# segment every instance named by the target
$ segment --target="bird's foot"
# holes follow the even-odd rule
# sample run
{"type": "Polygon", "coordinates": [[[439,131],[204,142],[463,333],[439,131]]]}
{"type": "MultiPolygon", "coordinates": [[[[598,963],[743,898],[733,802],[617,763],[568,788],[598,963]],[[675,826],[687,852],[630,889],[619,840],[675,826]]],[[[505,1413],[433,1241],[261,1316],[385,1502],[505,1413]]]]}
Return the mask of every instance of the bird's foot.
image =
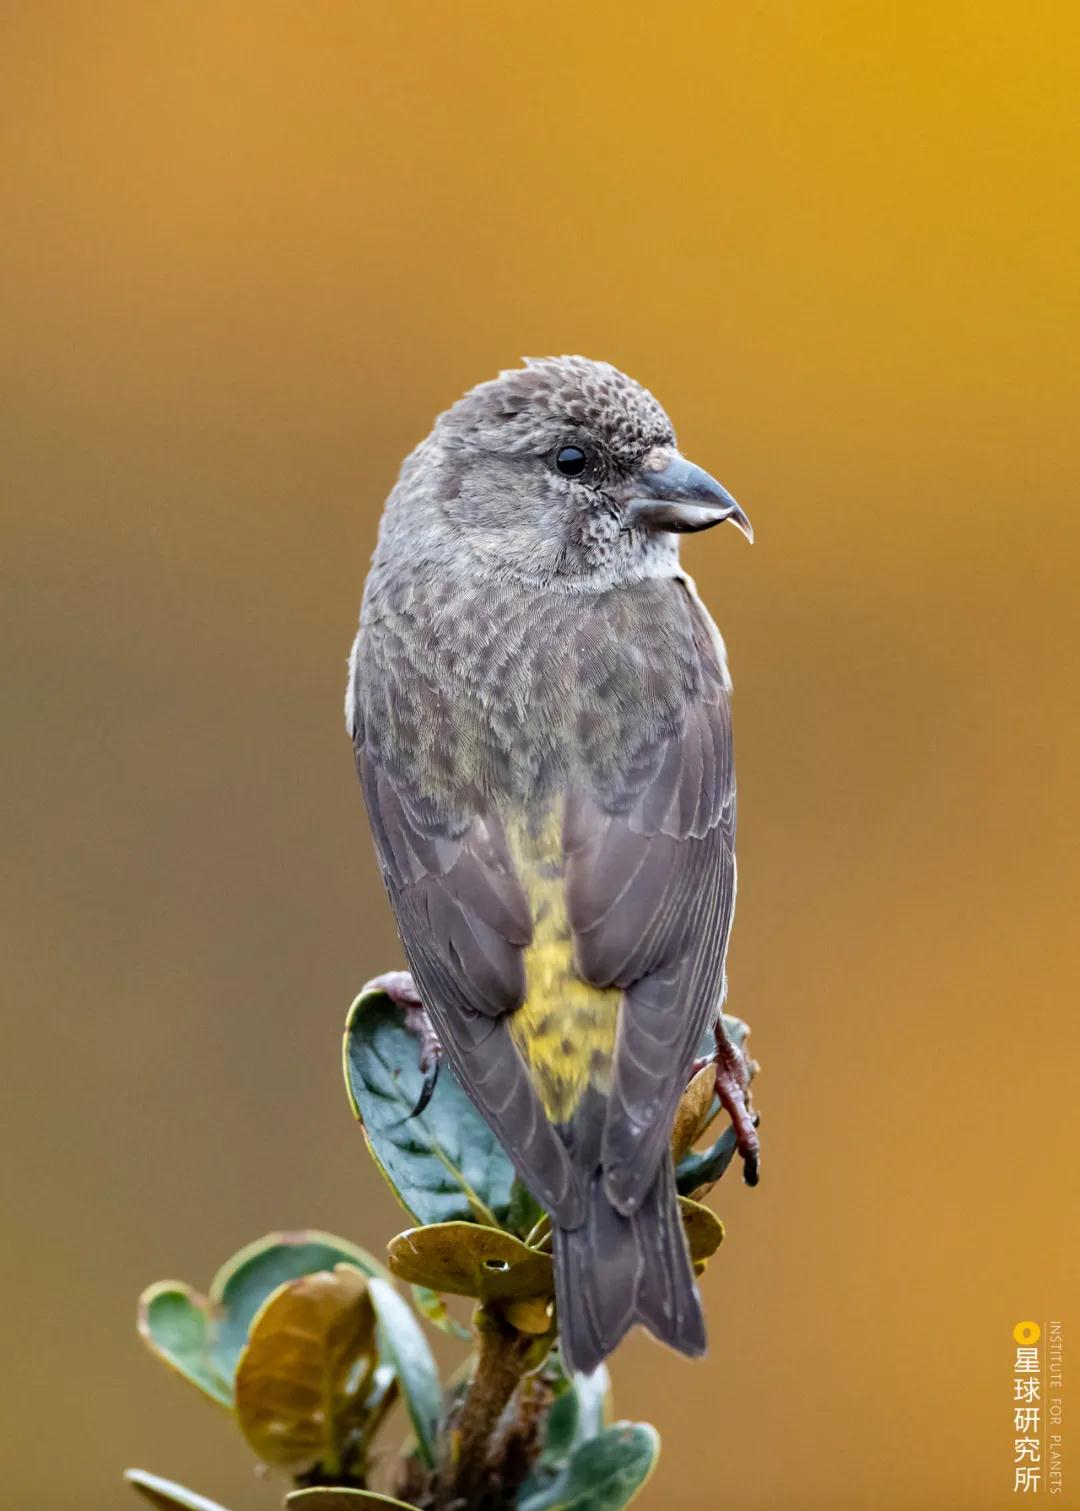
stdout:
{"type": "Polygon", "coordinates": [[[421,1114],[428,1105],[434,1092],[439,1072],[441,1048],[435,1031],[410,972],[406,971],[390,971],[372,979],[363,988],[364,993],[381,992],[390,998],[402,1011],[402,1018],[406,1030],[418,1039],[420,1047],[418,1061],[423,1080],[417,1101],[409,1116],[415,1117],[421,1114]]]}
{"type": "Polygon", "coordinates": [[[751,1068],[739,1047],[728,1036],[722,1020],[718,1017],[715,1028],[716,1095],[730,1118],[735,1134],[738,1152],[743,1162],[744,1183],[752,1187],[758,1183],[760,1166],[760,1144],[757,1128],[758,1119],[752,1108],[750,1088],[751,1068]]]}

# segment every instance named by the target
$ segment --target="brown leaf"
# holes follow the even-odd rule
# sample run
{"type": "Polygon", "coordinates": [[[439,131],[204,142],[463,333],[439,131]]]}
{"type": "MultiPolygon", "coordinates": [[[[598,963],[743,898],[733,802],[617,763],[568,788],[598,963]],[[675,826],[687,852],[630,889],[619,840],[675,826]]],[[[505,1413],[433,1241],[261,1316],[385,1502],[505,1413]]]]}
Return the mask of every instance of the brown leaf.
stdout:
{"type": "Polygon", "coordinates": [[[388,1248],[390,1270],[404,1280],[441,1292],[474,1297],[484,1302],[521,1300],[533,1297],[552,1297],[554,1286],[551,1256],[533,1249],[506,1232],[471,1223],[453,1222],[406,1230],[391,1241],[388,1248]]]}
{"type": "Polygon", "coordinates": [[[673,1160],[677,1164],[689,1150],[705,1128],[714,1094],[716,1077],[716,1065],[710,1061],[694,1075],[680,1100],[672,1130],[671,1149],[673,1160]]]}
{"type": "Polygon", "coordinates": [[[520,1332],[539,1337],[547,1334],[553,1328],[553,1303],[551,1298],[540,1295],[506,1303],[503,1309],[503,1314],[510,1325],[520,1332]]]}
{"type": "Polygon", "coordinates": [[[237,1369],[235,1387],[237,1417],[248,1443],[262,1460],[278,1467],[299,1467],[317,1462],[331,1473],[339,1467],[343,1418],[356,1412],[359,1396],[376,1361],[375,1316],[365,1277],[351,1265],[339,1264],[333,1270],[308,1274],[281,1286],[269,1297],[254,1318],[237,1369]]]}
{"type": "Polygon", "coordinates": [[[710,1209],[686,1197],[679,1197],[679,1206],[692,1259],[695,1265],[695,1271],[700,1274],[706,1261],[715,1253],[724,1237],[723,1223],[710,1209]]]}

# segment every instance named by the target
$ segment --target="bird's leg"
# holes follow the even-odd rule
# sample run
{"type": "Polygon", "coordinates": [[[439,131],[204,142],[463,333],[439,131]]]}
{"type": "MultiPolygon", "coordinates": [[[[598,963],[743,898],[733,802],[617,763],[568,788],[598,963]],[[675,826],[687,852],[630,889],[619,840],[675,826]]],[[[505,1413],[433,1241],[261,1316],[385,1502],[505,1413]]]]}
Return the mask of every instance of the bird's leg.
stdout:
{"type": "Polygon", "coordinates": [[[418,1063],[423,1079],[417,1102],[409,1116],[414,1117],[420,1115],[428,1105],[435,1090],[439,1069],[441,1048],[433,1026],[417,990],[411,973],[407,971],[391,971],[374,978],[364,986],[363,993],[382,992],[401,1008],[404,1027],[419,1040],[420,1048],[418,1063]]]}
{"type": "Polygon", "coordinates": [[[729,1116],[735,1133],[737,1148],[743,1162],[744,1180],[748,1186],[755,1186],[759,1180],[760,1144],[756,1126],[757,1120],[752,1110],[750,1091],[750,1068],[743,1053],[727,1034],[722,1017],[718,1015],[714,1030],[715,1041],[716,1095],[729,1116]]]}

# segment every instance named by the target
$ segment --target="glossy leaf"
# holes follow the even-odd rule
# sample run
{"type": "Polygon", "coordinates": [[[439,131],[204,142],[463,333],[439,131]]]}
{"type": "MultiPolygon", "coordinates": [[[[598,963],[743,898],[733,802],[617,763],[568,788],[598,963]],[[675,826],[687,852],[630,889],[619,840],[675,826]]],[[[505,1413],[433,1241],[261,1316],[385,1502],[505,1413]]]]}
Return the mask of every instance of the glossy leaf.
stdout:
{"type": "Polygon", "coordinates": [[[417,1511],[416,1507],[392,1497],[365,1490],[329,1487],[312,1487],[294,1491],[286,1496],[285,1505],[291,1511],[383,1511],[387,1508],[398,1508],[402,1511],[417,1511]]]}
{"type": "Polygon", "coordinates": [[[302,1231],[272,1234],[242,1249],[216,1275],[210,1289],[210,1300],[220,1311],[216,1355],[232,1379],[252,1320],[271,1293],[284,1283],[321,1270],[333,1270],[338,1263],[352,1264],[367,1276],[385,1276],[385,1268],[365,1250],[345,1240],[317,1231],[302,1231]]]}
{"type": "Polygon", "coordinates": [[[521,1300],[538,1296],[550,1297],[555,1292],[551,1257],[530,1248],[512,1235],[496,1229],[460,1221],[406,1230],[388,1244],[390,1270],[403,1279],[438,1291],[473,1297],[484,1302],[521,1300]]]}
{"type": "Polygon", "coordinates": [[[255,1315],[236,1371],[235,1396],[238,1421],[250,1446],[263,1461],[276,1467],[300,1469],[317,1463],[330,1474],[342,1468],[342,1443],[347,1423],[354,1426],[376,1366],[375,1316],[365,1277],[353,1266],[339,1264],[332,1272],[320,1271],[286,1283],[275,1290],[255,1315]]]}
{"type": "Polygon", "coordinates": [[[370,1440],[382,1419],[397,1399],[398,1391],[397,1377],[393,1365],[386,1363],[380,1363],[375,1370],[368,1393],[363,1402],[363,1439],[370,1440]]]}
{"type": "Polygon", "coordinates": [[[515,1174],[500,1144],[461,1088],[449,1064],[442,1062],[432,1097],[422,1113],[412,1116],[422,1089],[418,1039],[405,1027],[401,1010],[381,991],[362,993],[352,1005],[346,1025],[344,1048],[345,1077],[353,1110],[362,1123],[371,1153],[404,1207],[418,1223],[438,1223],[453,1220],[496,1222],[507,1215],[515,1174]]]}
{"type": "Polygon", "coordinates": [[[531,1489],[518,1500],[518,1511],[618,1511],[632,1500],[650,1475],[659,1453],[659,1437],[651,1425],[616,1423],[574,1450],[566,1467],[545,1486],[531,1489]]]}
{"type": "Polygon", "coordinates": [[[221,1369],[215,1357],[215,1324],[209,1300],[182,1283],[165,1281],[149,1287],[139,1298],[137,1320],[139,1333],[152,1351],[168,1365],[218,1403],[228,1407],[232,1405],[232,1380],[221,1369]]]}
{"type": "Polygon", "coordinates": [[[362,1425],[351,1450],[353,1462],[362,1466],[366,1461],[372,1445],[387,1415],[400,1398],[400,1391],[396,1373],[392,1364],[384,1362],[377,1367],[369,1392],[363,1403],[362,1425]]]}
{"type": "Polygon", "coordinates": [[[729,1125],[709,1147],[701,1151],[689,1151],[679,1163],[676,1172],[676,1185],[680,1194],[690,1196],[705,1194],[724,1174],[737,1152],[737,1141],[734,1128],[729,1125]]]}
{"type": "Polygon", "coordinates": [[[144,1498],[161,1511],[175,1511],[179,1507],[184,1511],[226,1511],[220,1504],[166,1479],[137,1469],[130,1469],[124,1472],[124,1479],[144,1498]]]}
{"type": "Polygon", "coordinates": [[[560,1369],[559,1376],[563,1384],[549,1412],[542,1461],[555,1467],[564,1467],[574,1449],[599,1434],[605,1423],[611,1388],[609,1373],[602,1364],[591,1375],[578,1375],[568,1379],[560,1369]]]}
{"type": "Polygon", "coordinates": [[[435,1364],[422,1330],[409,1306],[387,1281],[372,1278],[368,1286],[378,1323],[380,1354],[394,1366],[400,1390],[417,1439],[420,1454],[428,1466],[434,1466],[438,1431],[443,1408],[442,1393],[435,1364]]]}
{"type": "Polygon", "coordinates": [[[150,1349],[168,1365],[221,1405],[232,1406],[236,1365],[254,1315],[270,1294],[283,1283],[320,1270],[331,1270],[337,1263],[351,1263],[368,1275],[386,1276],[384,1268],[366,1251],[342,1239],[317,1231],[271,1234],[240,1250],[218,1273],[205,1297],[180,1282],[162,1282],[148,1288],[138,1300],[138,1330],[150,1349]]]}
{"type": "Polygon", "coordinates": [[[714,1102],[714,1090],[716,1078],[716,1069],[714,1063],[708,1063],[692,1078],[681,1099],[677,1109],[671,1137],[671,1154],[676,1163],[684,1156],[707,1125],[714,1102]]]}

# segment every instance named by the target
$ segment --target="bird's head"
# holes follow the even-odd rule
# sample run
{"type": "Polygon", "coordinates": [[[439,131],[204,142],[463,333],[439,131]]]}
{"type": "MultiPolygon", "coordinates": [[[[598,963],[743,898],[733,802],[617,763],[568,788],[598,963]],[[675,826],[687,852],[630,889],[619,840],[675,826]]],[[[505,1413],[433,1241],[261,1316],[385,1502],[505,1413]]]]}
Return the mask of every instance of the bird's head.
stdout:
{"type": "Polygon", "coordinates": [[[499,570],[574,586],[600,585],[643,575],[667,575],[677,560],[677,537],[730,519],[752,540],[750,522],[731,495],[705,471],[680,456],[668,415],[645,388],[607,363],[567,356],[532,360],[472,389],[438,420],[427,447],[435,505],[470,553],[499,570]]]}

